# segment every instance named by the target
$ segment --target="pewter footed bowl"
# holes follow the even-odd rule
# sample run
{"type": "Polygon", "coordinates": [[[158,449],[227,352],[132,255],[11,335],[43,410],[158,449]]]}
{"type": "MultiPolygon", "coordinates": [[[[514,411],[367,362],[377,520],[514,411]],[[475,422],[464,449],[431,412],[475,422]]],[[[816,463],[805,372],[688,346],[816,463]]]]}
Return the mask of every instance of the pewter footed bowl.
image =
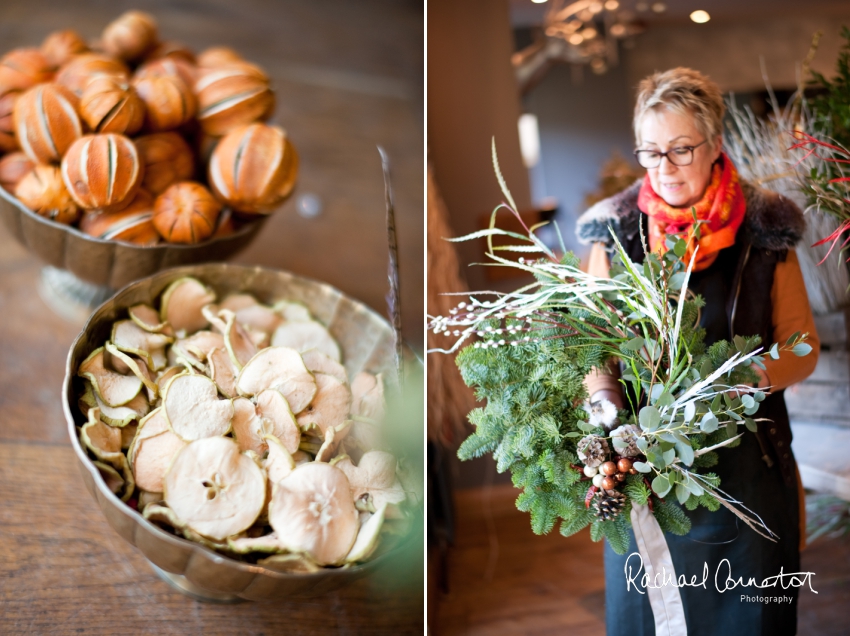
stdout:
{"type": "Polygon", "coordinates": [[[256,237],[268,217],[262,216],[244,225],[232,234],[193,245],[170,244],[166,243],[150,246],[142,246],[120,241],[95,238],[74,227],[58,223],[37,214],[0,186],[0,217],[13,236],[47,265],[42,272],[39,291],[47,304],[58,313],[69,319],[83,322],[92,310],[112,295],[115,291],[134,281],[169,267],[205,262],[226,260],[248,246],[256,237]]]}
{"type": "MultiPolygon", "coordinates": [[[[70,348],[63,387],[63,407],[71,440],[86,487],[98,503],[109,525],[148,559],[160,576],[185,593],[200,600],[223,602],[246,600],[274,600],[322,595],[370,574],[408,547],[416,533],[412,533],[398,545],[370,561],[344,568],[327,568],[312,574],[288,574],[237,560],[168,532],[147,520],[112,492],[80,443],[76,427],[85,422],[77,406],[78,398],[74,380],[78,366],[91,352],[109,338],[112,321],[125,317],[128,308],[140,302],[155,306],[155,300],[172,281],[188,276],[195,277],[214,289],[220,298],[235,291],[251,293],[262,302],[284,299],[302,302],[318,321],[325,325],[341,347],[343,362],[349,377],[360,371],[385,374],[388,386],[394,388],[395,366],[394,334],[388,323],[375,312],[328,285],[272,269],[224,264],[206,264],[166,270],[127,286],[96,310],[70,348]]],[[[413,523],[422,523],[420,515],[413,523]]]]}

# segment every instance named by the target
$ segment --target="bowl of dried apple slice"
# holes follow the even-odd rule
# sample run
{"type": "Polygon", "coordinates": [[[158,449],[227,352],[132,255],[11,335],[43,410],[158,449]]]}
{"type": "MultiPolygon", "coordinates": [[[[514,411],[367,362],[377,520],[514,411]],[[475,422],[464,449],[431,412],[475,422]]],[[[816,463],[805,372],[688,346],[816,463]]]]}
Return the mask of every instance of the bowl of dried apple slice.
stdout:
{"type": "Polygon", "coordinates": [[[409,474],[385,442],[386,396],[398,390],[393,330],[378,314],[327,285],[280,271],[225,264],[208,264],[166,270],[129,285],[95,311],[69,351],[63,390],[65,416],[84,482],[114,530],[143,553],[160,576],[185,593],[199,599],[213,601],[270,600],[323,594],[369,574],[403,545],[414,520],[422,517],[418,479],[409,474]]]}

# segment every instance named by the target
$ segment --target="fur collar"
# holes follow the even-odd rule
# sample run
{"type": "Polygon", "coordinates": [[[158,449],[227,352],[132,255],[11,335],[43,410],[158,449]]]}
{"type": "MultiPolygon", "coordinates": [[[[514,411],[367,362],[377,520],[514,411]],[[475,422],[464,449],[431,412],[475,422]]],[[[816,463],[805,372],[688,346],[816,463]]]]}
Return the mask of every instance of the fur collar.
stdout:
{"type": "MultiPolygon", "coordinates": [[[[743,239],[757,248],[772,250],[792,249],[801,238],[805,227],[805,220],[798,206],[786,197],[742,180],[741,184],[746,203],[746,216],[739,231],[743,239]]],[[[609,224],[620,237],[631,239],[638,233],[642,215],[637,205],[637,200],[642,178],[620,193],[597,203],[579,217],[576,230],[579,241],[584,244],[600,242],[611,248],[614,242],[608,230],[609,224]]]]}

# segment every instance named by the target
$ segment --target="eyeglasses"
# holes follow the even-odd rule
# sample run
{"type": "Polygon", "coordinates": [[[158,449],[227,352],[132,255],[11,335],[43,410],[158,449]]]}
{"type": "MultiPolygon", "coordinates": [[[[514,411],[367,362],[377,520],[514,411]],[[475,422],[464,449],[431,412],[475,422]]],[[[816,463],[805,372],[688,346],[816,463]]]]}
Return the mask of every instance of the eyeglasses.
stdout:
{"type": "Polygon", "coordinates": [[[654,150],[635,150],[634,154],[638,163],[644,168],[649,169],[655,168],[660,165],[662,158],[666,157],[671,164],[681,167],[690,165],[693,162],[694,150],[698,147],[708,142],[705,140],[693,146],[683,146],[675,147],[665,152],[661,152],[654,150]]]}

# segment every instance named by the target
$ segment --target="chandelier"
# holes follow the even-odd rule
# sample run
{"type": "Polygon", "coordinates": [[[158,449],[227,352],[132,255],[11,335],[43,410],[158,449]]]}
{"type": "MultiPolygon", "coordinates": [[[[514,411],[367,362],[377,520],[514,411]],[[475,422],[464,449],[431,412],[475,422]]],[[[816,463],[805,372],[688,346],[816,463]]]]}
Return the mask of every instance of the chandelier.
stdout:
{"type": "Polygon", "coordinates": [[[542,36],[525,49],[514,54],[512,60],[521,91],[525,92],[538,81],[553,63],[561,62],[589,68],[595,73],[602,74],[618,63],[618,45],[620,41],[626,41],[645,30],[646,24],[637,17],[637,13],[649,10],[659,13],[667,9],[663,2],[656,2],[651,5],[645,2],[637,2],[634,10],[624,7],[624,2],[617,0],[551,0],[542,25],[542,36]]]}

